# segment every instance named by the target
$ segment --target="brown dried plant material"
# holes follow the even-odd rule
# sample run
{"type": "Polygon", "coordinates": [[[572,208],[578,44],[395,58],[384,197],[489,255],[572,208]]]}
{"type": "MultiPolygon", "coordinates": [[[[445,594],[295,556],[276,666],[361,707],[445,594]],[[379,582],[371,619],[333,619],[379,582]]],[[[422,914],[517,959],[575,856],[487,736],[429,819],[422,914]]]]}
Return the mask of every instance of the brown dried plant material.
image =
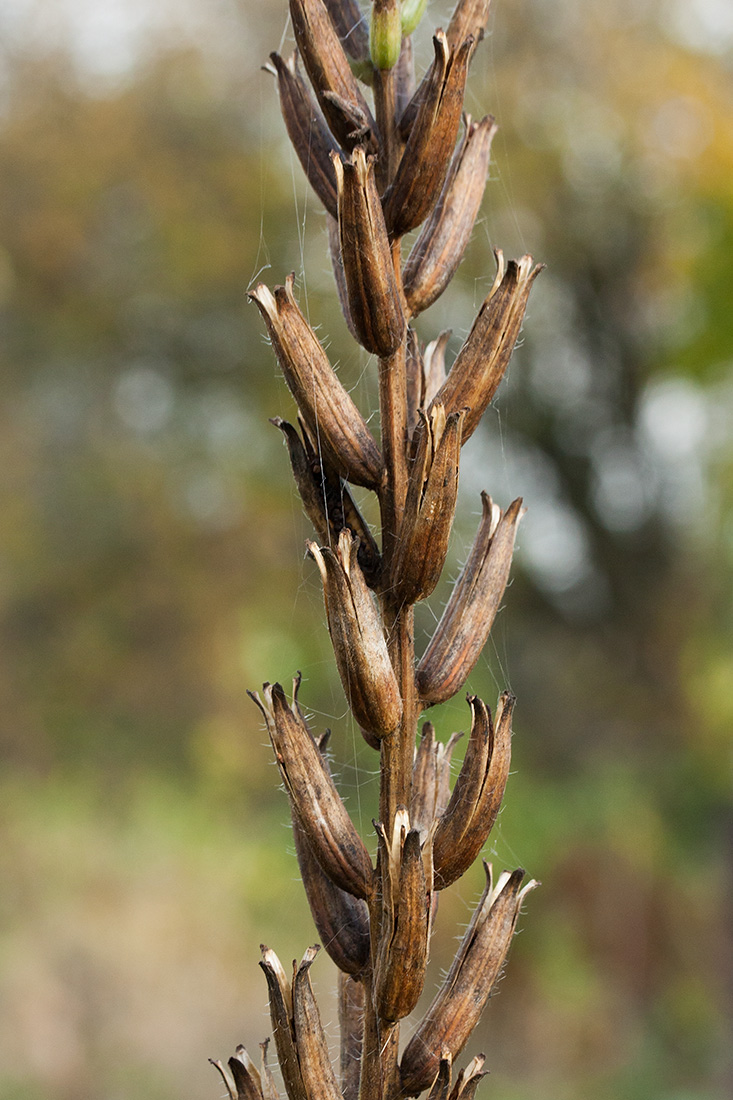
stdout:
{"type": "Polygon", "coordinates": [[[325,4],[339,38],[345,49],[356,62],[367,62],[369,51],[369,39],[366,19],[359,6],[357,0],[325,0],[325,4]]]}
{"type": "Polygon", "coordinates": [[[477,1056],[463,1069],[459,1073],[454,1087],[451,1091],[449,1100],[473,1100],[479,1083],[487,1074],[483,1069],[486,1057],[482,1054],[477,1056]]]}
{"type": "Polygon", "coordinates": [[[364,1025],[365,993],[364,983],[339,972],[338,995],[338,1008],[341,1054],[340,1061],[341,1087],[344,1100],[358,1100],[364,1025]]]}
{"type": "Polygon", "coordinates": [[[526,255],[519,261],[512,261],[505,267],[503,253],[496,249],[497,273],[492,289],[483,304],[468,336],[435,400],[444,404],[447,412],[468,408],[463,435],[464,443],[473,434],[504,375],[519,334],[532,284],[542,269],[542,265],[533,266],[532,256],[526,255]]]}
{"type": "Polygon", "coordinates": [[[397,681],[390,659],[377,608],[357,560],[357,543],[348,531],[342,531],[335,551],[309,542],[308,550],[318,566],[322,578],[328,626],[343,687],[355,718],[361,727],[380,739],[391,734],[399,723],[402,713],[402,701],[397,681]]]}
{"type": "Polygon", "coordinates": [[[293,1004],[291,983],[288,979],[276,953],[263,944],[260,965],[265,975],[268,987],[271,1024],[280,1068],[287,1094],[289,1100],[309,1100],[302,1077],[294,1036],[293,1023],[293,1004]]]}
{"type": "Polygon", "coordinates": [[[416,683],[423,706],[431,706],[446,701],[460,690],[476,663],[488,637],[509,577],[517,526],[522,514],[522,502],[519,498],[502,514],[486,494],[482,492],[483,516],[471,552],[456,583],[436,629],[417,667],[416,683]]]}
{"type": "Polygon", "coordinates": [[[384,215],[390,237],[400,237],[421,224],[439,197],[450,163],[459,130],[466,81],[474,40],[470,37],[451,54],[445,34],[439,30],[434,37],[435,61],[394,180],[384,195],[384,215]]]}
{"type": "Polygon", "coordinates": [[[388,357],[400,346],[405,333],[406,325],[401,298],[395,275],[383,212],[374,177],[374,161],[366,156],[363,148],[356,148],[350,161],[344,163],[338,158],[334,159],[338,192],[338,215],[341,256],[348,299],[349,315],[360,342],[367,350],[382,357],[388,357]]]}
{"type": "Polygon", "coordinates": [[[478,42],[483,38],[486,25],[488,21],[491,0],[458,0],[450,19],[446,34],[449,45],[453,49],[470,35],[478,42]]]}
{"type": "Polygon", "coordinates": [[[511,751],[511,719],[515,698],[505,691],[500,698],[494,722],[488,708],[477,696],[469,696],[468,701],[472,711],[471,734],[461,770],[448,805],[438,820],[433,841],[434,880],[436,889],[443,889],[461,877],[473,864],[485,844],[500,809],[509,772],[511,751]]]}
{"type": "Polygon", "coordinates": [[[371,894],[373,870],[371,860],[335,786],[321,754],[303,720],[296,701],[292,708],[288,703],[281,684],[263,685],[264,700],[256,693],[248,693],[262,710],[281,774],[293,806],[314,853],[324,871],[337,886],[356,897],[366,899],[371,894]]]}
{"type": "Polygon", "coordinates": [[[318,438],[333,468],[355,484],[375,489],[382,483],[383,465],[381,453],[361,414],[336,375],[314,331],[300,310],[293,294],[294,277],[291,273],[284,286],[276,286],[274,295],[265,284],[260,284],[247,296],[257,304],[264,319],[283,374],[311,435],[318,438]]]}
{"type": "Polygon", "coordinates": [[[506,957],[524,894],[537,885],[533,880],[520,890],[525,871],[504,872],[494,887],[490,866],[486,865],[487,885],[444,983],[410,1041],[401,1060],[400,1069],[403,1092],[408,1096],[416,1096],[431,1084],[439,1070],[442,1052],[448,1050],[454,1060],[463,1049],[479,1019],[506,957]]]}
{"type": "Polygon", "coordinates": [[[413,442],[415,454],[411,467],[403,520],[400,530],[398,550],[394,558],[391,578],[393,589],[406,604],[413,604],[431,594],[440,578],[446,557],[458,491],[458,473],[462,435],[463,410],[446,417],[442,406],[434,403],[428,417],[423,416],[415,431],[413,442]]]}
{"type": "Polygon", "coordinates": [[[328,1045],[310,980],[309,971],[319,949],[317,945],[308,949],[294,973],[292,989],[293,995],[293,1022],[296,1047],[302,1079],[308,1096],[320,1100],[342,1100],[342,1096],[330,1059],[328,1045]]]}
{"type": "Polygon", "coordinates": [[[332,155],[339,155],[339,148],[297,67],[297,54],[293,54],[287,61],[274,51],[269,55],[278,81],[281,110],[291,144],[312,187],[325,208],[333,217],[337,216],[336,178],[332,160],[332,155]]]}
{"type": "Polygon", "coordinates": [[[414,828],[418,830],[423,843],[450,799],[450,765],[453,748],[463,734],[455,732],[447,743],[436,741],[433,723],[426,721],[423,725],[421,738],[415,753],[412,775],[410,810],[410,819],[414,828]]]}
{"type": "Polygon", "coordinates": [[[360,90],[328,11],[322,0],[290,0],[290,12],[297,45],[320,105],[333,134],[344,148],[350,150],[357,144],[364,144],[374,153],[378,148],[375,123],[368,105],[360,90]]]}
{"type": "Polygon", "coordinates": [[[440,197],[413,246],[403,271],[403,283],[406,302],[411,315],[417,315],[436,301],[447,287],[460,263],[474,227],[484,192],[489,165],[491,142],[497,128],[492,117],[488,115],[477,124],[465,115],[465,135],[455,154],[440,197]]]}

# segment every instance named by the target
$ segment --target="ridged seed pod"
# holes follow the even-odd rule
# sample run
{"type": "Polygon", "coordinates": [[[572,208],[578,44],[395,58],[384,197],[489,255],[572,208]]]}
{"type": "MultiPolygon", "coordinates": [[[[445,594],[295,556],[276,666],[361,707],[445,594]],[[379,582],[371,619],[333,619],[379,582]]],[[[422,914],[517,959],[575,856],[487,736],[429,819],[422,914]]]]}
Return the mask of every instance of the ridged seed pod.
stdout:
{"type": "Polygon", "coordinates": [[[407,1046],[401,1060],[400,1071],[403,1094],[415,1097],[432,1083],[439,1071],[442,1052],[449,1051],[454,1061],[464,1047],[479,1019],[503,964],[512,938],[523,896],[537,884],[533,880],[520,890],[525,871],[504,872],[494,887],[490,866],[486,865],[487,885],[444,983],[407,1046]]]}
{"type": "Polygon", "coordinates": [[[369,37],[367,27],[367,21],[359,6],[357,0],[325,0],[325,4],[335,29],[344,48],[355,61],[362,62],[368,60],[369,48],[369,37]]]}
{"type": "Polygon", "coordinates": [[[482,492],[483,516],[472,549],[455,585],[439,623],[417,667],[416,681],[419,694],[424,706],[432,706],[449,700],[460,690],[476,663],[487,640],[509,577],[517,526],[522,514],[522,502],[519,498],[502,514],[486,494],[482,492]]]}
{"type": "Polygon", "coordinates": [[[462,737],[461,733],[453,733],[447,743],[438,742],[435,737],[435,731],[432,722],[424,722],[420,742],[416,750],[413,765],[410,810],[410,819],[414,828],[419,831],[423,843],[437,819],[442,813],[450,799],[450,765],[452,753],[456,743],[462,737]]]}
{"type": "Polygon", "coordinates": [[[306,951],[294,974],[293,983],[293,1022],[296,1047],[302,1079],[308,1096],[320,1100],[344,1100],[331,1064],[328,1045],[310,980],[309,971],[319,949],[316,945],[306,951]]]}
{"type": "Polygon", "coordinates": [[[318,438],[333,468],[353,483],[376,490],[382,482],[383,466],[381,453],[359,410],[338,378],[312,328],[300,310],[293,294],[294,275],[290,275],[283,286],[276,286],[274,295],[265,284],[260,284],[247,296],[257,304],[264,319],[283,374],[311,435],[318,438]]]}
{"type": "Polygon", "coordinates": [[[302,1077],[294,1036],[292,986],[276,953],[266,946],[261,944],[262,958],[260,965],[265,975],[268,987],[271,1024],[280,1068],[287,1094],[289,1100],[309,1100],[302,1077]]]}
{"type": "Polygon", "coordinates": [[[483,38],[489,14],[491,0],[458,0],[450,19],[446,34],[449,45],[453,49],[470,35],[474,37],[477,43],[483,38]]]}

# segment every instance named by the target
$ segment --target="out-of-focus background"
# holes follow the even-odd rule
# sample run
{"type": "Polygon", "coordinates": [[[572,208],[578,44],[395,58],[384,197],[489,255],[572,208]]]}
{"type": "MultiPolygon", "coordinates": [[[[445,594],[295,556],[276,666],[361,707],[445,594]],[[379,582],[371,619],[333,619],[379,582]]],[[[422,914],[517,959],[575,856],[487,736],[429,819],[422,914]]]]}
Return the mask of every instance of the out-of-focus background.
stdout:
{"type": "MultiPolygon", "coordinates": [[[[350,723],[330,654],[316,569],[302,558],[306,530],[279,434],[266,419],[293,411],[245,289],[296,272],[300,297],[364,410],[375,411],[374,364],[350,342],[334,300],[321,216],[287,147],[271,77],[260,68],[272,49],[292,47],[284,4],[225,0],[4,0],[0,12],[0,302],[2,353],[0,587],[0,1099],[5,1100],[215,1100],[223,1090],[206,1057],[227,1057],[241,1040],[254,1052],[269,1030],[258,943],[267,941],[287,963],[316,938],[298,882],[285,805],[258,714],[244,690],[303,670],[302,697],[319,729],[330,725],[341,786],[366,837],[375,811],[374,758],[350,723]]],[[[507,685],[517,694],[513,774],[489,854],[498,866],[525,866],[544,886],[529,898],[507,972],[467,1054],[485,1051],[491,1074],[481,1091],[504,1100],[716,1100],[733,1094],[728,1021],[732,1013],[731,818],[733,472],[733,8],[722,0],[498,0],[470,79],[469,110],[496,114],[500,126],[482,215],[459,279],[418,325],[423,341],[450,327],[454,352],[493,280],[492,248],[545,261],[508,381],[467,450],[449,574],[454,575],[473,537],[484,487],[503,505],[521,493],[528,507],[506,605],[470,687],[491,702],[507,685]]],[[[483,883],[477,866],[443,900],[433,954],[433,988],[483,883]]],[[[467,725],[468,709],[461,699],[434,715],[440,737],[467,725]]],[[[419,37],[421,62],[449,7],[432,2],[419,37]]],[[[335,971],[324,955],[313,972],[328,1015],[335,971]]],[[[448,592],[447,580],[419,617],[424,640],[448,592]]]]}

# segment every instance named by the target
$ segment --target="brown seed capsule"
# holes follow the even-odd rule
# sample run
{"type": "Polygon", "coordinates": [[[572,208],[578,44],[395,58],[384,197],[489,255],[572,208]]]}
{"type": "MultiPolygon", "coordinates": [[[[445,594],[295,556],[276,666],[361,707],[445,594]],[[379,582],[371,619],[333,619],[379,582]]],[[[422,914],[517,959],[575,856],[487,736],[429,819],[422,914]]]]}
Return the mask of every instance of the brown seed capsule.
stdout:
{"type": "Polygon", "coordinates": [[[497,129],[490,115],[477,124],[465,115],[465,136],[455,154],[440,196],[413,247],[403,270],[404,293],[409,311],[414,316],[426,309],[442,294],[455,274],[471,235],[484,192],[489,162],[491,141],[497,129]]]}
{"type": "Polygon", "coordinates": [[[391,581],[393,589],[405,603],[412,604],[430,595],[439,579],[444,565],[457,497],[463,411],[446,418],[440,405],[434,404],[428,417],[423,416],[413,436],[414,454],[397,552],[394,558],[391,581]]]}
{"type": "Polygon", "coordinates": [[[340,1066],[343,1100],[358,1100],[364,1025],[365,991],[363,982],[357,981],[339,971],[338,1006],[341,1058],[340,1066]]]}
{"type": "Polygon", "coordinates": [[[398,725],[402,712],[402,700],[389,656],[377,608],[358,564],[356,552],[357,542],[348,531],[341,531],[336,551],[308,542],[308,550],[318,566],[322,577],[328,626],[343,687],[356,720],[364,729],[379,738],[389,735],[398,725]]]}
{"type": "Polygon", "coordinates": [[[377,544],[352,495],[348,486],[336,472],[330,470],[309,435],[305,424],[301,421],[302,440],[294,426],[277,417],[270,421],[283,432],[288,447],[293,475],[307,515],[314,527],[319,541],[328,545],[337,542],[340,531],[347,527],[359,540],[357,557],[368,585],[373,588],[378,582],[381,569],[381,558],[377,544]]]}
{"type": "Polygon", "coordinates": [[[483,1069],[485,1062],[485,1055],[479,1054],[465,1068],[460,1071],[454,1086],[451,1091],[449,1100],[473,1100],[479,1083],[487,1074],[483,1069]]]}
{"type": "Polygon", "coordinates": [[[289,1100],[309,1100],[302,1077],[293,1033],[293,1005],[291,984],[275,952],[262,944],[262,959],[259,965],[264,971],[268,987],[271,1023],[278,1057],[278,1061],[289,1100]]]}
{"type": "Polygon", "coordinates": [[[390,356],[399,346],[404,335],[406,324],[398,286],[396,281],[382,209],[374,177],[374,163],[372,158],[367,158],[363,148],[355,148],[350,163],[334,158],[338,192],[338,210],[340,245],[350,316],[360,342],[367,350],[383,358],[390,356]]]}
{"type": "Polygon", "coordinates": [[[338,220],[327,213],[326,217],[329,253],[341,311],[349,331],[355,341],[359,342],[359,338],[351,318],[346,281],[340,244],[338,220]]]}
{"type": "Polygon", "coordinates": [[[424,365],[417,334],[413,328],[408,328],[406,350],[406,365],[405,369],[406,381],[407,425],[408,436],[412,436],[419,420],[418,411],[425,406],[422,398],[423,388],[424,365]]]}
{"type": "Polygon", "coordinates": [[[502,380],[518,337],[532,284],[542,269],[542,265],[533,266],[532,256],[525,255],[520,261],[510,261],[505,270],[503,255],[500,250],[496,250],[497,274],[493,287],[483,304],[471,330],[444,384],[434,400],[444,403],[447,412],[462,408],[468,408],[463,435],[464,444],[473,433],[502,380]]]}
{"type": "Polygon", "coordinates": [[[309,970],[319,950],[317,945],[307,950],[295,972],[293,982],[293,1022],[296,1046],[301,1073],[307,1095],[322,1100],[343,1100],[330,1060],[327,1040],[322,1025],[319,1011],[310,981],[309,970]]]}
{"type": "Polygon", "coordinates": [[[463,875],[473,863],[484,846],[500,809],[509,772],[511,748],[511,717],[514,704],[514,697],[505,691],[500,698],[494,723],[486,705],[474,695],[467,698],[472,711],[472,725],[470,738],[463,764],[449,803],[438,822],[433,841],[435,889],[444,889],[463,875]]]}
{"type": "Polygon", "coordinates": [[[452,592],[439,623],[417,667],[417,688],[424,706],[432,706],[452,698],[462,687],[478,659],[489,634],[508,580],[517,526],[522,514],[522,502],[519,498],[502,514],[486,494],[482,492],[483,516],[472,549],[452,592]]]}
{"type": "Polygon", "coordinates": [[[219,1060],[209,1060],[219,1072],[227,1090],[230,1100],[265,1100],[259,1073],[252,1062],[244,1047],[239,1045],[235,1055],[228,1060],[229,1073],[219,1060]]]}
{"type": "Polygon", "coordinates": [[[414,756],[410,808],[410,820],[424,842],[437,818],[441,815],[447,804],[450,796],[450,763],[453,750],[462,733],[454,733],[446,744],[435,740],[435,732],[432,722],[424,722],[421,739],[414,756]]]}
{"type": "Polygon", "coordinates": [[[260,1043],[261,1059],[260,1079],[262,1084],[263,1100],[280,1100],[279,1093],[267,1061],[267,1053],[270,1041],[268,1037],[264,1042],[260,1043]]]}
{"type": "Polygon", "coordinates": [[[281,684],[263,685],[264,702],[258,693],[248,693],[263,713],[281,774],[292,804],[315,855],[324,871],[337,886],[358,898],[367,898],[371,892],[373,871],[370,857],[354,826],[320,753],[301,715],[296,698],[292,707],[288,703],[281,684]]]}
{"type": "Polygon", "coordinates": [[[451,1081],[452,1059],[449,1051],[446,1050],[441,1057],[438,1072],[432,1084],[428,1095],[427,1100],[448,1100],[451,1081]]]}
{"type": "Polygon", "coordinates": [[[274,295],[265,284],[260,284],[248,295],[257,305],[264,319],[283,374],[312,436],[317,437],[334,469],[355,484],[375,490],[381,484],[383,473],[382,457],[378,447],[358,409],[336,375],[312,328],[298,307],[293,294],[294,275],[289,275],[285,286],[276,286],[274,295]]]}
{"type": "Polygon", "coordinates": [[[333,134],[344,148],[351,150],[357,144],[365,145],[373,152],[377,152],[376,127],[371,113],[358,85],[327,9],[322,0],[290,0],[290,12],[297,45],[319,103],[333,134]]]}
{"type": "Polygon", "coordinates": [[[444,33],[439,30],[434,38],[435,59],[421,103],[394,180],[383,197],[385,220],[390,237],[400,237],[421,223],[437,201],[447,174],[458,134],[469,62],[475,41],[470,37],[451,54],[444,33]]]}
{"type": "Polygon", "coordinates": [[[369,52],[369,39],[366,18],[360,9],[357,0],[325,0],[325,4],[334,26],[344,48],[355,61],[359,62],[367,60],[369,52]]]}
{"type": "Polygon", "coordinates": [[[483,38],[485,29],[488,19],[491,0],[458,0],[450,19],[446,34],[449,46],[453,49],[470,35],[478,42],[483,38]]]}
{"type": "Polygon", "coordinates": [[[368,962],[370,949],[369,917],[367,904],[336,886],[324,872],[315,856],[298,816],[293,813],[293,832],[297,859],[305,892],[318,934],[327,953],[340,970],[353,975],[360,974],[368,962]]]}
{"type": "Polygon", "coordinates": [[[335,218],[337,214],[337,199],[335,173],[331,155],[339,155],[338,147],[326,123],[297,67],[296,53],[287,61],[274,51],[270,56],[277,78],[281,109],[291,143],[305,173],[316,194],[326,209],[335,218]]]}
{"type": "Polygon", "coordinates": [[[379,840],[379,868],[381,875],[381,890],[382,912],[375,972],[375,1003],[380,1019],[391,1023],[403,1018],[413,1010],[422,992],[427,962],[430,900],[427,886],[418,830],[409,829],[409,817],[397,814],[391,844],[381,824],[376,826],[379,840]]]}
{"type": "Polygon", "coordinates": [[[479,1019],[506,957],[524,894],[537,885],[533,880],[520,890],[524,870],[502,874],[494,887],[490,867],[486,865],[487,885],[444,983],[404,1052],[400,1068],[403,1093],[408,1096],[416,1096],[431,1084],[439,1070],[442,1050],[449,1050],[454,1060],[464,1047],[479,1019]]]}

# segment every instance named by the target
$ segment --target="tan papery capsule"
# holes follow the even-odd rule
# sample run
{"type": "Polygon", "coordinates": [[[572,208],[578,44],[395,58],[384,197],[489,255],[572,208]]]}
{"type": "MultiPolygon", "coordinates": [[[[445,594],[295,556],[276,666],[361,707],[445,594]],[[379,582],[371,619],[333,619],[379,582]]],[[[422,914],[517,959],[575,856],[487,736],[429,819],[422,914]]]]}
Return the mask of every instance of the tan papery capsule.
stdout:
{"type": "Polygon", "coordinates": [[[439,623],[417,667],[416,679],[418,691],[424,706],[432,706],[450,699],[462,687],[478,659],[489,634],[509,577],[517,526],[522,514],[522,500],[517,498],[503,515],[486,494],[482,492],[483,516],[472,549],[452,592],[439,623]]]}
{"type": "Polygon", "coordinates": [[[434,39],[435,59],[421,103],[394,180],[385,193],[383,200],[385,220],[390,237],[400,237],[422,223],[438,199],[449,168],[459,129],[468,67],[475,40],[469,38],[451,54],[444,32],[438,30],[434,39]]]}
{"type": "Polygon", "coordinates": [[[293,294],[294,275],[290,274],[285,285],[276,287],[274,295],[265,284],[260,284],[248,295],[257,305],[264,319],[283,374],[311,434],[318,439],[334,469],[355,484],[375,490],[381,484],[383,469],[381,453],[362,416],[335,373],[321,344],[298,306],[293,294]]]}
{"type": "Polygon", "coordinates": [[[259,965],[264,971],[268,987],[271,1023],[278,1057],[278,1061],[289,1100],[309,1100],[302,1077],[293,1033],[293,1006],[291,985],[275,952],[262,944],[262,959],[259,965]]]}
{"type": "MultiPolygon", "coordinates": [[[[422,992],[427,962],[430,900],[427,887],[419,834],[416,829],[410,829],[390,845],[382,826],[377,824],[380,848],[382,915],[375,973],[375,1006],[382,1021],[393,1022],[402,1019],[414,1009],[422,992]]],[[[398,815],[395,822],[395,834],[401,826],[398,815]]]]}
{"type": "Polygon", "coordinates": [[[281,110],[292,146],[312,187],[329,214],[337,217],[337,202],[336,179],[331,155],[339,155],[339,149],[305,82],[298,71],[296,53],[287,61],[274,51],[269,55],[278,81],[281,110]]]}
{"type": "MultiPolygon", "coordinates": [[[[354,975],[360,974],[369,961],[370,947],[369,914],[366,903],[336,886],[324,872],[314,853],[297,813],[293,813],[292,818],[295,849],[302,881],[313,919],[323,946],[330,957],[341,971],[354,975]]],[[[318,746],[327,769],[328,763],[323,754],[325,746],[323,742],[318,746]]]]}
{"type": "Polygon", "coordinates": [[[446,34],[449,46],[453,49],[470,35],[474,37],[477,43],[483,38],[485,29],[488,19],[491,0],[458,0],[450,19],[446,34]]]}
{"type": "Polygon", "coordinates": [[[332,132],[343,147],[350,150],[357,144],[364,144],[373,152],[377,152],[376,127],[371,112],[360,90],[328,11],[322,0],[290,0],[290,12],[297,45],[320,105],[332,132]]]}
{"type": "Polygon", "coordinates": [[[526,255],[519,261],[510,261],[505,270],[503,255],[500,250],[496,250],[497,274],[493,287],[483,304],[471,330],[435,400],[444,404],[447,411],[468,408],[463,434],[464,443],[473,433],[502,380],[518,337],[532,284],[542,269],[542,265],[533,266],[532,256],[526,255]]]}
{"type": "Polygon", "coordinates": [[[337,542],[340,531],[347,527],[359,540],[357,557],[368,585],[373,588],[378,581],[381,568],[381,557],[377,544],[352,495],[348,486],[335,471],[330,470],[309,435],[305,424],[301,422],[302,440],[294,426],[276,416],[270,421],[282,431],[288,448],[294,479],[306,513],[314,527],[318,540],[326,545],[337,542]]]}
{"type": "Polygon", "coordinates": [[[263,1094],[263,1100],[280,1100],[279,1094],[274,1079],[272,1072],[269,1067],[267,1060],[267,1054],[270,1040],[268,1039],[260,1043],[261,1059],[260,1077],[263,1094]]]}
{"type": "Polygon", "coordinates": [[[479,1083],[487,1074],[483,1069],[485,1062],[485,1055],[479,1054],[465,1068],[460,1071],[450,1095],[449,1100],[473,1100],[479,1083]]]}
{"type": "Polygon", "coordinates": [[[340,244],[350,317],[360,343],[370,352],[384,358],[390,356],[402,342],[406,325],[401,299],[394,272],[390,248],[381,205],[374,177],[374,161],[366,157],[364,148],[356,148],[349,163],[334,157],[338,192],[338,212],[340,244]]]}
{"type": "Polygon", "coordinates": [[[322,578],[328,626],[343,687],[355,718],[359,725],[377,737],[387,736],[395,730],[402,715],[402,702],[398,685],[389,656],[378,611],[357,560],[357,542],[348,531],[342,531],[335,551],[308,542],[308,551],[317,563],[322,578]]]}
{"type": "Polygon", "coordinates": [[[490,115],[477,124],[465,115],[465,136],[455,154],[439,199],[413,246],[403,271],[403,286],[408,309],[413,316],[428,308],[443,292],[455,274],[470,238],[483,197],[489,164],[491,141],[497,129],[490,115]]]}
{"type": "Polygon", "coordinates": [[[219,1071],[228,1093],[230,1100],[264,1100],[264,1096],[259,1073],[252,1062],[244,1047],[240,1045],[237,1049],[235,1055],[228,1059],[229,1073],[219,1060],[209,1059],[210,1063],[219,1071]]]}
{"type": "Polygon", "coordinates": [[[365,993],[364,983],[339,972],[338,995],[338,1009],[341,1057],[340,1061],[341,1085],[344,1100],[358,1100],[364,1025],[365,993]]]}
{"type": "Polygon", "coordinates": [[[310,843],[313,853],[324,871],[337,886],[358,898],[367,898],[371,892],[373,871],[370,857],[333,782],[328,769],[301,715],[296,698],[292,707],[288,703],[281,684],[263,685],[264,700],[256,693],[248,693],[262,711],[280,770],[294,810],[310,843]]]}
{"type": "Polygon", "coordinates": [[[434,880],[436,889],[444,889],[463,875],[474,862],[486,842],[500,809],[509,772],[511,749],[511,717],[515,698],[506,691],[500,698],[494,723],[486,705],[476,696],[467,697],[472,711],[471,735],[460,773],[456,782],[451,799],[438,821],[433,842],[434,880]]]}
{"type": "Polygon", "coordinates": [[[414,828],[418,830],[423,843],[436,820],[441,815],[447,804],[450,796],[450,765],[453,748],[463,733],[453,733],[447,743],[437,742],[434,727],[431,722],[424,722],[420,742],[415,751],[412,775],[410,810],[410,819],[414,828]]]}
{"type": "Polygon", "coordinates": [[[346,281],[344,270],[339,233],[338,219],[326,214],[327,231],[329,255],[341,311],[350,333],[355,341],[359,342],[359,337],[351,318],[346,281]]]}
{"type": "Polygon", "coordinates": [[[307,950],[295,972],[293,982],[293,1021],[296,1047],[303,1081],[308,1096],[320,1100],[343,1100],[330,1060],[328,1045],[310,980],[309,970],[319,950],[317,945],[307,950]]]}
{"type": "Polygon", "coordinates": [[[325,0],[325,4],[335,29],[345,49],[354,60],[358,62],[366,61],[369,53],[369,37],[366,18],[360,8],[357,0],[325,0]]]}
{"type": "Polygon", "coordinates": [[[412,465],[397,552],[393,561],[392,588],[405,603],[412,604],[430,595],[439,580],[446,557],[457,497],[463,411],[446,418],[440,405],[434,404],[428,417],[423,416],[414,436],[415,457],[412,465]]]}
{"type": "Polygon", "coordinates": [[[439,1070],[442,1051],[448,1049],[455,1061],[476,1026],[500,971],[509,948],[523,896],[537,884],[532,881],[520,891],[524,871],[504,872],[494,887],[490,867],[486,865],[487,885],[444,983],[407,1046],[401,1061],[400,1069],[403,1093],[408,1096],[415,1096],[430,1086],[439,1070]]]}

